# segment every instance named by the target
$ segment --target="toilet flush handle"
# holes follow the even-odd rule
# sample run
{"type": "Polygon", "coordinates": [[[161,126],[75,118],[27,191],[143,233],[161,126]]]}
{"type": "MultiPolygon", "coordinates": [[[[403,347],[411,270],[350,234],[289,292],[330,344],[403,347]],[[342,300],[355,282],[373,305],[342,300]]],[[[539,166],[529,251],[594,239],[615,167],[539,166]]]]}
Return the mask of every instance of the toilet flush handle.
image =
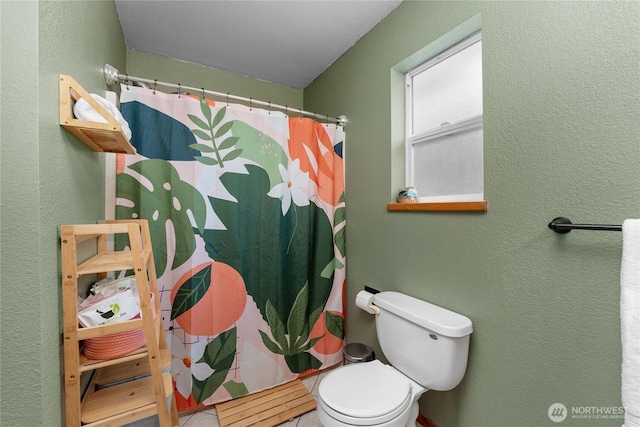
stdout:
{"type": "Polygon", "coordinates": [[[376,315],[380,314],[380,310],[376,305],[372,304],[370,304],[369,307],[376,315]]]}

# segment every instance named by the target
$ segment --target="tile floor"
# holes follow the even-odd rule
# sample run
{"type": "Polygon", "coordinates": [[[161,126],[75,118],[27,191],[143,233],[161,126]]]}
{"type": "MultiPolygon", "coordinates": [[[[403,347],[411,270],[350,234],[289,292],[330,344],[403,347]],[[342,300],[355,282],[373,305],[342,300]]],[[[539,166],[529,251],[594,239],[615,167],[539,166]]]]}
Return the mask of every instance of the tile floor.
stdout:
{"type": "MultiPolygon", "coordinates": [[[[219,427],[219,425],[215,407],[211,407],[186,415],[180,417],[180,427],[219,427]]],[[[322,425],[318,419],[316,411],[312,411],[280,425],[284,427],[321,427],[322,425]]],[[[327,371],[323,371],[322,373],[303,378],[302,381],[313,397],[317,399],[319,385],[322,378],[326,375],[327,371]]]]}

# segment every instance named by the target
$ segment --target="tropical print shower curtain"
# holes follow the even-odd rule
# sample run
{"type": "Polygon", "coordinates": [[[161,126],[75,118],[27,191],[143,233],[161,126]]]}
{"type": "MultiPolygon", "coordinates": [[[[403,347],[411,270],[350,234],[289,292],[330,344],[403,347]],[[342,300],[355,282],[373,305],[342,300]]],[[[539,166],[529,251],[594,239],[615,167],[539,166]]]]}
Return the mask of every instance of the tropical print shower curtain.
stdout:
{"type": "Polygon", "coordinates": [[[185,94],[173,94],[122,85],[121,110],[131,129],[136,155],[118,155],[116,182],[116,215],[117,219],[144,218],[149,221],[167,338],[172,354],[171,368],[179,410],[208,405],[269,388],[341,362],[343,335],[343,293],[345,277],[345,218],[343,156],[344,134],[342,127],[242,105],[209,100],[185,94]]]}

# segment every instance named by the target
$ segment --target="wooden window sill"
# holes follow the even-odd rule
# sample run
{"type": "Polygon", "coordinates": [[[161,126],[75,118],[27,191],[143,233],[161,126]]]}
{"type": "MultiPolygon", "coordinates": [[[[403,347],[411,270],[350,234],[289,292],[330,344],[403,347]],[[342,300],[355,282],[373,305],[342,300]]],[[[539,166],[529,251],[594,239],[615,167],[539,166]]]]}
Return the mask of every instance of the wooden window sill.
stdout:
{"type": "Polygon", "coordinates": [[[442,211],[444,212],[449,211],[454,212],[452,211],[487,212],[487,201],[476,201],[472,202],[433,202],[403,203],[387,203],[387,211],[442,211]]]}

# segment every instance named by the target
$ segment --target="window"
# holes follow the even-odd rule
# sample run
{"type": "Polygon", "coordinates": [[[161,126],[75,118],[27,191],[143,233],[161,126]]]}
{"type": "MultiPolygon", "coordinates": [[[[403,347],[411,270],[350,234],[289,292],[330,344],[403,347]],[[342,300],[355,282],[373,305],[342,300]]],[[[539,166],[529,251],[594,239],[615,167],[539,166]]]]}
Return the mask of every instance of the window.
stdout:
{"type": "Polygon", "coordinates": [[[481,34],[477,33],[405,73],[405,115],[406,185],[416,187],[420,202],[459,202],[482,201],[484,197],[483,145],[482,58],[481,34]]]}

